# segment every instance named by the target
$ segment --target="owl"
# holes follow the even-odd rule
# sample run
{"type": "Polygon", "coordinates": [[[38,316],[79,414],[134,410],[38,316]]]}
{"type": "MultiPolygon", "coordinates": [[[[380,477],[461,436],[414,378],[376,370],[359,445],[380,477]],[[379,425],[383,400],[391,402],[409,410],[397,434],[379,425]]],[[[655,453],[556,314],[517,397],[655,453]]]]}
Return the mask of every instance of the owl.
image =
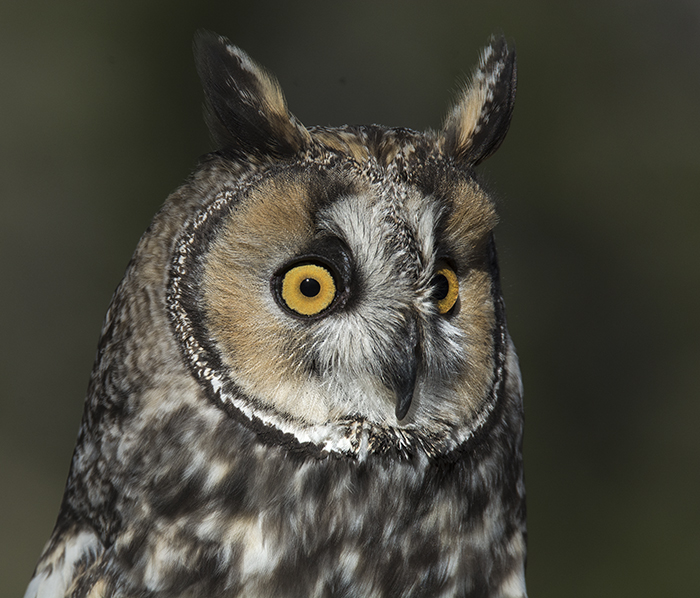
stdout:
{"type": "Polygon", "coordinates": [[[506,327],[493,230],[497,220],[494,203],[473,169],[499,147],[509,127],[515,97],[515,54],[502,39],[493,38],[441,130],[425,132],[378,126],[305,127],[290,113],[277,81],[226,38],[200,31],[195,40],[196,63],[206,97],[206,118],[217,149],[203,158],[190,178],[169,197],[140,241],[106,314],[67,484],[57,522],[27,590],[25,598],[334,597],[524,597],[525,503],[522,457],[522,389],[517,357],[506,327]]]}

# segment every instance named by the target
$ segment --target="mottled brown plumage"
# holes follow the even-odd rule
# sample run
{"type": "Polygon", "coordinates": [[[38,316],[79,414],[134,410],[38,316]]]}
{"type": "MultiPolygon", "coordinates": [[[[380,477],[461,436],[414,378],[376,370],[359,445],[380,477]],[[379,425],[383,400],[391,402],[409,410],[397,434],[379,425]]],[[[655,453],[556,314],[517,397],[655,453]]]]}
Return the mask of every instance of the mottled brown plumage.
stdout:
{"type": "Polygon", "coordinates": [[[219,147],[167,201],[140,242],[106,316],[74,457],[58,521],[25,598],[245,596],[414,596],[524,597],[525,515],[522,469],[522,395],[517,359],[507,332],[492,231],[497,221],[494,205],[472,169],[499,146],[509,126],[515,90],[515,59],[502,40],[494,40],[442,131],[423,133],[377,126],[305,127],[290,114],[276,81],[225,39],[203,32],[196,40],[197,66],[205,88],[208,124],[219,147]]]}

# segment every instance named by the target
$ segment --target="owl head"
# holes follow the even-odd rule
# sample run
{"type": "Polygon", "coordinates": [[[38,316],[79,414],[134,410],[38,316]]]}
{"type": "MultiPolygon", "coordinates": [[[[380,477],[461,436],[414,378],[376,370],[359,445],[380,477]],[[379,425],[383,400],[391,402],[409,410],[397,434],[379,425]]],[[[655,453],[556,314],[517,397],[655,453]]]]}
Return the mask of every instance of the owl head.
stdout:
{"type": "Polygon", "coordinates": [[[199,172],[196,205],[174,240],[166,298],[169,317],[186,363],[214,403],[244,420],[330,451],[360,451],[356,430],[358,421],[395,442],[419,442],[436,450],[458,445],[486,420],[496,404],[507,343],[492,231],[497,221],[493,202],[477,180],[473,168],[499,147],[509,127],[515,92],[515,58],[503,40],[493,40],[441,131],[424,133],[377,126],[305,127],[289,112],[278,83],[243,52],[221,37],[205,32],[196,36],[196,64],[205,89],[207,122],[219,150],[207,157],[199,172]]]}

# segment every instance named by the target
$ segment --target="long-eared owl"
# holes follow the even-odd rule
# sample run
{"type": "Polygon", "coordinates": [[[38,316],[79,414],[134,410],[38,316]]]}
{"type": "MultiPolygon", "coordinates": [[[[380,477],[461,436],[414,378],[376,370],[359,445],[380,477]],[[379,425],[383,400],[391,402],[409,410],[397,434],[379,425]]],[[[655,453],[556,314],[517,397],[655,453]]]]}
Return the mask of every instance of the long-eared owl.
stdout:
{"type": "Polygon", "coordinates": [[[522,392],[517,358],[506,327],[493,233],[497,218],[493,202],[473,169],[499,147],[509,127],[515,95],[515,55],[502,39],[493,38],[441,130],[424,132],[379,126],[305,127],[290,113],[276,80],[226,39],[204,31],[195,40],[196,65],[205,90],[207,122],[218,149],[204,157],[190,178],[167,199],[141,240],[107,311],[71,469],[57,522],[26,593],[26,598],[321,597],[525,597],[525,498],[522,468],[522,392]]]}

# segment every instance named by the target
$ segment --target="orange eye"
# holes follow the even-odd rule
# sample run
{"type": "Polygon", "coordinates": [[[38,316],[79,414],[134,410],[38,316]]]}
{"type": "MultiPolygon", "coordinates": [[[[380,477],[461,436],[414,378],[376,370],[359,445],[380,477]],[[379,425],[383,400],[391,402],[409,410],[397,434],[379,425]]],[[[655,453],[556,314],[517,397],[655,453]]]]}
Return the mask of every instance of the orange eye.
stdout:
{"type": "Polygon", "coordinates": [[[323,267],[315,264],[304,264],[293,267],[283,276],[281,294],[283,302],[292,310],[304,316],[310,316],[318,314],[331,305],[337,293],[335,281],[330,271],[323,267]]]}
{"type": "Polygon", "coordinates": [[[446,266],[442,266],[436,273],[432,280],[433,292],[433,296],[437,302],[437,307],[440,314],[446,314],[453,308],[459,296],[459,285],[457,277],[454,271],[446,266]]]}

